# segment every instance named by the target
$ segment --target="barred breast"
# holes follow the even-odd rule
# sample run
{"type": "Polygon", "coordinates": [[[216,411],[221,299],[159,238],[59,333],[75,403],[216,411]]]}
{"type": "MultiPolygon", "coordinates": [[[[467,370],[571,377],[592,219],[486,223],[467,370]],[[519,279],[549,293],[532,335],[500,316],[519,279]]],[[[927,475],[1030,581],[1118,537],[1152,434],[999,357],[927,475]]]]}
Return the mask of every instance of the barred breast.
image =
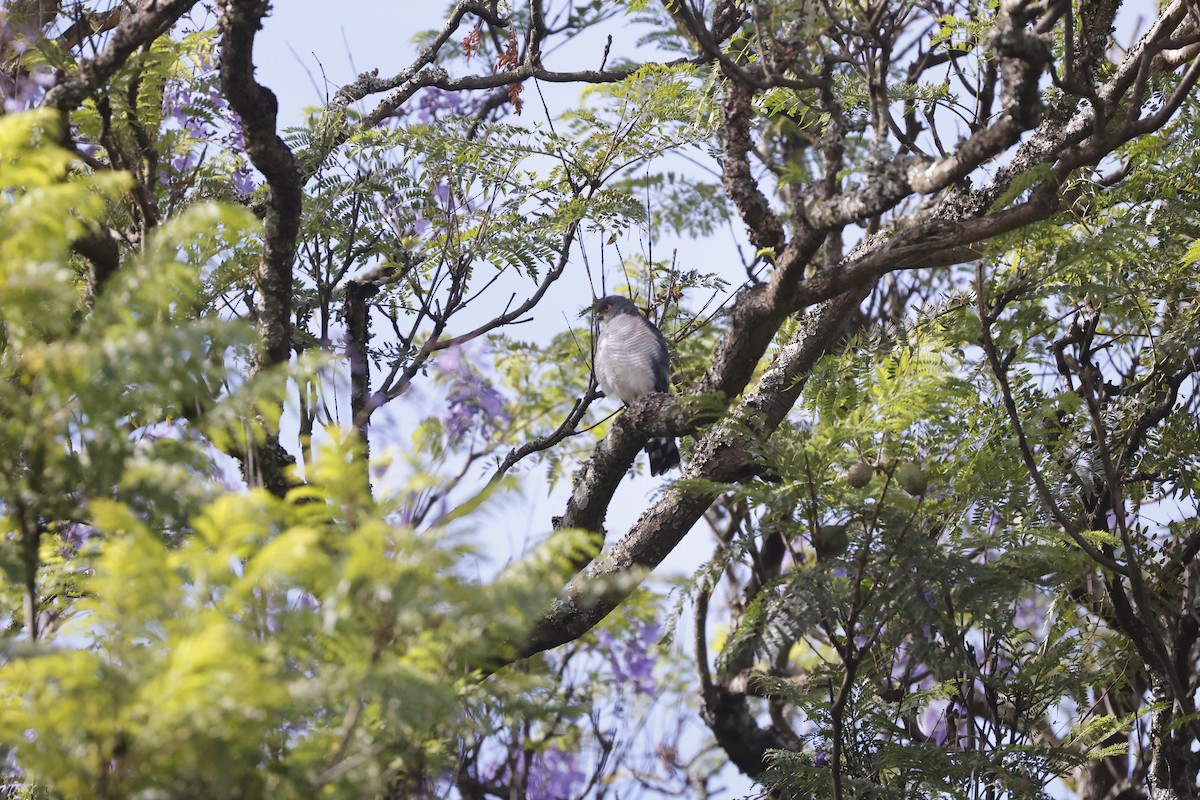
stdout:
{"type": "Polygon", "coordinates": [[[600,387],[608,397],[617,397],[628,406],[644,395],[656,391],[666,391],[668,387],[668,355],[664,344],[645,320],[632,315],[619,315],[609,320],[600,332],[597,343],[595,370],[600,387]]]}

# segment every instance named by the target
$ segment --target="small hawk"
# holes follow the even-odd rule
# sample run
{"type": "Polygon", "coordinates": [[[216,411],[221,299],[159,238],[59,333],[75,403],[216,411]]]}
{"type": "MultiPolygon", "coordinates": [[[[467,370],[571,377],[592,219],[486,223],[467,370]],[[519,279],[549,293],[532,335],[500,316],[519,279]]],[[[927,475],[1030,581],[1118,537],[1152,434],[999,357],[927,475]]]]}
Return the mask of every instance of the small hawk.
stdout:
{"type": "MultiPolygon", "coordinates": [[[[628,408],[646,394],[669,391],[669,356],[666,341],[657,327],[643,315],[632,301],[620,295],[610,295],[596,301],[593,308],[601,324],[596,347],[594,370],[599,385],[606,396],[619,398],[628,408]]],[[[657,476],[680,464],[680,455],[673,438],[658,437],[648,440],[645,450],[649,458],[651,474],[657,476]]]]}

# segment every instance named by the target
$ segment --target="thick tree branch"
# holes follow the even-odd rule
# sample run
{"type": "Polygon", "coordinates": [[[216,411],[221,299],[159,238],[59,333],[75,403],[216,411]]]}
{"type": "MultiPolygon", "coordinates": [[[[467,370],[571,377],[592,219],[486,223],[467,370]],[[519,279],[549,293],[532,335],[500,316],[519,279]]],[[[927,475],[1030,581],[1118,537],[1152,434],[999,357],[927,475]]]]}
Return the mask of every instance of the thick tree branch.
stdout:
{"type": "Polygon", "coordinates": [[[87,96],[108,81],[136,50],[149,44],[163,34],[184,14],[196,4],[196,0],[143,0],[134,12],[125,14],[104,51],[94,58],[81,61],[74,73],[67,75],[48,91],[42,105],[68,112],[79,106],[87,96]]]}
{"type": "MultiPolygon", "coordinates": [[[[330,153],[348,139],[354,131],[374,127],[391,116],[422,88],[435,88],[449,92],[498,89],[532,79],[555,83],[614,83],[625,79],[637,71],[637,67],[614,69],[560,71],[548,69],[541,64],[542,15],[534,13],[525,59],[515,67],[490,73],[454,78],[434,63],[441,50],[460,27],[466,14],[474,14],[495,27],[508,27],[509,19],[497,17],[487,5],[469,0],[460,0],[437,35],[408,67],[388,78],[379,78],[377,70],[360,75],[354,82],[340,88],[329,105],[330,114],[338,119],[349,105],[375,94],[389,92],[376,106],[353,125],[339,130],[318,145],[305,161],[306,175],[311,176],[330,153]]],[[[700,62],[695,59],[676,59],[663,64],[669,66],[700,62]]]]}
{"type": "Polygon", "coordinates": [[[723,157],[722,184],[727,195],[739,212],[746,227],[752,244],[758,250],[779,251],[786,241],[783,227],[752,174],[748,155],[753,149],[751,133],[753,93],[739,83],[729,82],[721,103],[725,121],[719,131],[723,157]]]}
{"type": "Polygon", "coordinates": [[[369,282],[349,281],[345,289],[346,347],[350,370],[351,396],[351,409],[365,457],[369,457],[369,438],[365,422],[369,415],[366,411],[370,401],[370,362],[369,353],[370,329],[370,312],[369,299],[378,292],[378,287],[369,282]],[[365,421],[357,424],[360,419],[365,421]]]}
{"type": "MultiPolygon", "coordinates": [[[[1095,151],[1063,153],[1094,134],[1096,109],[1067,99],[1044,115],[1030,116],[1026,110],[1012,109],[991,126],[971,135],[954,154],[932,164],[917,160],[881,168],[885,178],[850,196],[813,199],[793,238],[777,253],[771,281],[743,290],[730,310],[729,333],[716,349],[712,366],[695,388],[696,393],[736,397],[743,391],[759,358],[785,317],[810,305],[824,302],[816,318],[826,320],[833,309],[849,314],[844,297],[859,297],[882,275],[897,269],[948,265],[979,257],[981,242],[1051,216],[1059,207],[1059,186],[1073,170],[1098,161],[1120,143],[1109,139],[1095,151]],[[804,276],[827,233],[837,225],[886,212],[915,191],[937,193],[927,208],[935,213],[910,229],[871,238],[839,267],[804,276]],[[980,191],[956,190],[956,182],[1014,144],[1032,120],[1040,119],[1033,134],[1015,150],[1013,161],[980,191]],[[1039,165],[1056,165],[1055,173],[1024,201],[990,214],[990,206],[1016,179],[1039,165]]],[[[558,604],[538,625],[523,650],[527,655],[576,638],[614,608],[627,591],[611,579],[657,565],[705,510],[712,497],[671,488],[648,510],[604,559],[576,578],[558,604]]],[[[766,376],[787,374],[792,382],[773,396],[759,388],[736,404],[728,420],[702,435],[685,476],[720,482],[733,479],[749,459],[749,444],[736,431],[751,417],[764,432],[774,429],[795,399],[800,372],[790,371],[787,347],[776,358],[766,376]],[[757,406],[763,402],[780,405],[779,419],[757,406]]],[[[638,426],[617,424],[580,471],[566,512],[557,525],[598,530],[613,493],[645,434],[638,426]]],[[[744,166],[728,164],[748,152],[743,116],[750,105],[744,87],[731,86],[725,97],[727,127],[724,132],[726,189],[746,221],[755,245],[779,247],[783,231],[744,166]]],[[[1142,58],[1153,58],[1182,16],[1181,5],[1173,4],[1137,47],[1130,51],[1098,94],[1109,106],[1131,85],[1142,58]]],[[[1009,98],[1024,96],[1016,81],[1035,80],[1041,62],[1029,65],[1022,77],[1010,77],[1009,98]]],[[[809,354],[823,352],[830,339],[817,336],[810,342],[791,342],[809,354]]],[[[632,409],[623,422],[634,423],[639,409],[632,409]]],[[[1094,552],[1110,569],[1112,561],[1094,552]]]]}
{"type": "MultiPolygon", "coordinates": [[[[256,372],[289,362],[291,354],[291,330],[293,275],[303,198],[299,167],[291,151],[276,132],[278,104],[274,94],[254,79],[253,47],[255,37],[269,8],[268,0],[221,0],[219,28],[221,32],[220,71],[222,88],[232,107],[242,121],[246,151],[255,167],[265,176],[268,188],[264,217],[264,243],[262,260],[255,272],[257,348],[253,367],[256,372]]],[[[284,495],[291,483],[286,470],[293,460],[272,433],[257,449],[255,475],[246,463],[247,477],[258,479],[275,494],[284,495]]]]}
{"type": "Polygon", "coordinates": [[[254,77],[253,50],[254,39],[269,8],[267,0],[222,0],[220,26],[222,37],[220,68],[222,88],[242,122],[246,151],[255,167],[265,176],[269,190],[264,216],[265,230],[264,255],[255,275],[257,324],[260,341],[256,370],[287,362],[291,353],[291,314],[292,278],[303,198],[299,169],[291,151],[276,132],[278,101],[271,91],[257,83],[254,77]]]}
{"type": "MultiPolygon", "coordinates": [[[[846,294],[814,310],[800,332],[779,351],[753,391],[744,396],[725,421],[708,430],[697,442],[693,458],[684,471],[684,478],[700,478],[719,483],[737,480],[753,460],[755,442],[775,430],[799,397],[804,377],[834,342],[870,287],[846,294]]],[[[521,650],[524,657],[578,638],[607,615],[635,588],[629,581],[617,579],[656,567],[687,533],[712,502],[714,494],[689,488],[670,487],[606,556],[573,581],[551,612],[537,624],[521,650]]],[[[556,527],[579,527],[598,531],[613,492],[647,437],[647,417],[668,418],[672,405],[666,395],[652,395],[625,412],[576,476],[575,489],[564,516],[556,521],[556,527]]]]}

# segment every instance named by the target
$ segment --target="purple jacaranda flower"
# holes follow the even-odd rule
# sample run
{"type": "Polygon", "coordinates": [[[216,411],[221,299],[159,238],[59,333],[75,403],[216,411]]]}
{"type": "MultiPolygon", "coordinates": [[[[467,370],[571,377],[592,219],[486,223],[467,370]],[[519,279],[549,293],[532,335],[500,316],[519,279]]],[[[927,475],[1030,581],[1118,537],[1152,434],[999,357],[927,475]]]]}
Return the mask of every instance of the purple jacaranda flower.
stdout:
{"type": "Polygon", "coordinates": [[[189,151],[171,157],[165,164],[159,177],[159,184],[169,185],[178,180],[181,175],[197,166],[200,162],[200,155],[194,151],[189,151]]]}
{"type": "Polygon", "coordinates": [[[441,416],[443,426],[452,442],[459,442],[468,434],[476,429],[485,437],[490,435],[499,425],[508,422],[509,415],[503,409],[504,402],[503,397],[493,388],[477,378],[472,379],[461,379],[453,386],[448,397],[448,404],[441,416]]]}
{"type": "Polygon", "coordinates": [[[420,93],[408,107],[401,110],[400,115],[411,111],[418,121],[423,124],[432,124],[444,118],[461,112],[465,101],[458,93],[445,91],[435,87],[428,87],[420,93]]]}
{"type": "Polygon", "coordinates": [[[548,749],[535,757],[529,771],[527,797],[533,800],[565,800],[576,796],[587,782],[587,776],[580,767],[577,755],[572,752],[555,749],[548,749]]]}
{"type": "Polygon", "coordinates": [[[467,368],[465,356],[474,356],[479,354],[479,348],[468,345],[456,347],[451,347],[441,351],[433,360],[435,367],[443,373],[458,373],[467,368]]]}
{"type": "Polygon", "coordinates": [[[438,355],[434,360],[434,366],[443,373],[454,376],[447,399],[447,405],[440,417],[445,431],[452,442],[458,442],[477,429],[484,437],[490,436],[501,425],[508,423],[510,416],[504,407],[504,397],[480,375],[470,368],[469,358],[481,356],[484,349],[481,342],[479,345],[450,348],[438,355]]]}
{"type": "Polygon", "coordinates": [[[236,170],[232,173],[232,181],[234,189],[239,195],[246,196],[250,195],[258,187],[258,183],[255,179],[252,170],[248,167],[244,167],[236,170]]]}
{"type": "MultiPolygon", "coordinates": [[[[225,115],[229,130],[224,139],[225,144],[232,150],[240,153],[245,151],[245,143],[243,127],[239,116],[231,110],[227,110],[225,115]]],[[[224,110],[227,105],[222,98],[220,107],[224,110]]]]}
{"type": "Polygon", "coordinates": [[[474,415],[469,407],[464,404],[451,402],[441,416],[441,421],[444,429],[452,442],[457,442],[463,439],[472,428],[474,415]]]}
{"type": "Polygon", "coordinates": [[[416,519],[417,512],[415,503],[405,505],[399,508],[397,512],[393,513],[388,516],[388,520],[389,524],[408,527],[413,525],[416,519]]]}
{"type": "Polygon", "coordinates": [[[288,593],[290,607],[295,610],[312,610],[316,608],[318,604],[315,596],[306,591],[298,589],[291,589],[288,593]]]}
{"type": "Polygon", "coordinates": [[[643,622],[639,627],[637,647],[627,648],[626,670],[634,685],[635,691],[645,694],[652,694],[657,690],[657,684],[652,674],[657,660],[651,655],[650,650],[660,637],[661,627],[657,621],[643,622]]]}
{"type": "MultiPolygon", "coordinates": [[[[169,83],[164,90],[162,105],[164,121],[182,134],[177,146],[184,155],[176,156],[167,167],[175,170],[176,175],[164,175],[159,182],[171,184],[178,173],[198,164],[207,148],[217,144],[226,151],[238,154],[245,154],[245,140],[241,120],[211,82],[211,68],[202,63],[197,66],[193,79],[169,83]]],[[[261,180],[247,163],[231,171],[231,179],[234,191],[242,196],[249,196],[258,186],[261,180]]]]}
{"type": "Polygon", "coordinates": [[[164,86],[162,105],[164,116],[175,116],[185,107],[192,104],[192,92],[189,84],[173,81],[164,86]]]}
{"type": "Polygon", "coordinates": [[[193,138],[200,141],[210,138],[213,132],[199,119],[195,117],[187,117],[183,125],[183,130],[193,138]]]}
{"type": "Polygon", "coordinates": [[[633,636],[619,641],[610,630],[597,631],[597,639],[600,651],[606,653],[612,673],[618,685],[631,687],[638,694],[653,694],[658,687],[652,672],[657,662],[649,650],[659,638],[661,627],[656,621],[640,622],[633,636]]]}
{"type": "Polygon", "coordinates": [[[822,751],[813,756],[812,762],[813,766],[820,767],[824,767],[829,763],[830,755],[828,752],[822,751]]]}
{"type": "Polygon", "coordinates": [[[194,139],[202,139],[207,137],[208,132],[203,123],[192,110],[196,102],[193,92],[185,84],[173,84],[164,92],[163,105],[164,120],[171,122],[194,139]]]}
{"type": "Polygon", "coordinates": [[[55,85],[57,79],[54,73],[41,69],[36,69],[30,73],[19,75],[15,78],[0,74],[0,97],[3,97],[3,109],[9,113],[16,113],[34,108],[47,89],[55,85]]]}
{"type": "Polygon", "coordinates": [[[70,522],[61,530],[62,548],[63,554],[68,556],[76,554],[95,534],[96,530],[89,525],[77,522],[70,522]]]}
{"type": "Polygon", "coordinates": [[[371,461],[369,468],[371,478],[376,481],[382,480],[387,473],[390,466],[388,462],[384,461],[371,461]]]}
{"type": "Polygon", "coordinates": [[[945,700],[936,700],[929,703],[923,711],[920,723],[920,729],[926,735],[937,745],[942,745],[947,739],[949,732],[946,715],[948,704],[945,700]]]}
{"type": "Polygon", "coordinates": [[[655,688],[653,676],[654,659],[645,651],[635,647],[625,648],[622,658],[610,658],[613,671],[618,683],[623,684],[630,684],[636,692],[646,694],[652,693],[655,688]]]}
{"type": "Polygon", "coordinates": [[[4,777],[0,787],[0,792],[6,797],[20,797],[21,791],[28,788],[23,781],[23,774],[17,759],[17,751],[15,747],[8,747],[0,761],[0,776],[4,777]]]}
{"type": "Polygon", "coordinates": [[[261,600],[265,594],[266,598],[265,621],[267,630],[273,633],[278,633],[282,628],[282,620],[288,609],[289,604],[286,597],[276,592],[265,593],[257,588],[254,592],[257,598],[261,600]]]}
{"type": "Polygon", "coordinates": [[[508,415],[504,408],[504,400],[502,395],[492,387],[488,386],[483,388],[477,396],[477,400],[484,413],[492,420],[501,419],[508,420],[508,415]]]}
{"type": "Polygon", "coordinates": [[[509,769],[507,761],[495,758],[481,758],[478,769],[479,778],[483,783],[506,782],[509,769]]]}

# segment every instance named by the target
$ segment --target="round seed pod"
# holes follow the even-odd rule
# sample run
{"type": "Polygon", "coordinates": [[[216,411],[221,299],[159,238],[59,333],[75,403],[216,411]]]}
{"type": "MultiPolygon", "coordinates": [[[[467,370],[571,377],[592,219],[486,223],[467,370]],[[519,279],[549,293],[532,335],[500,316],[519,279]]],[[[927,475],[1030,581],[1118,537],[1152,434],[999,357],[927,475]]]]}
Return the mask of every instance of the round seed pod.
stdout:
{"type": "Polygon", "coordinates": [[[818,560],[839,556],[846,552],[849,543],[847,525],[821,525],[817,532],[813,542],[818,560]]]}
{"type": "Polygon", "coordinates": [[[846,471],[845,476],[847,483],[855,488],[862,488],[869,484],[874,475],[874,469],[871,465],[864,461],[859,461],[854,464],[846,471]]]}
{"type": "Polygon", "coordinates": [[[921,496],[925,494],[927,487],[927,477],[925,471],[915,463],[905,462],[898,466],[894,473],[894,478],[904,491],[913,496],[921,496]]]}

